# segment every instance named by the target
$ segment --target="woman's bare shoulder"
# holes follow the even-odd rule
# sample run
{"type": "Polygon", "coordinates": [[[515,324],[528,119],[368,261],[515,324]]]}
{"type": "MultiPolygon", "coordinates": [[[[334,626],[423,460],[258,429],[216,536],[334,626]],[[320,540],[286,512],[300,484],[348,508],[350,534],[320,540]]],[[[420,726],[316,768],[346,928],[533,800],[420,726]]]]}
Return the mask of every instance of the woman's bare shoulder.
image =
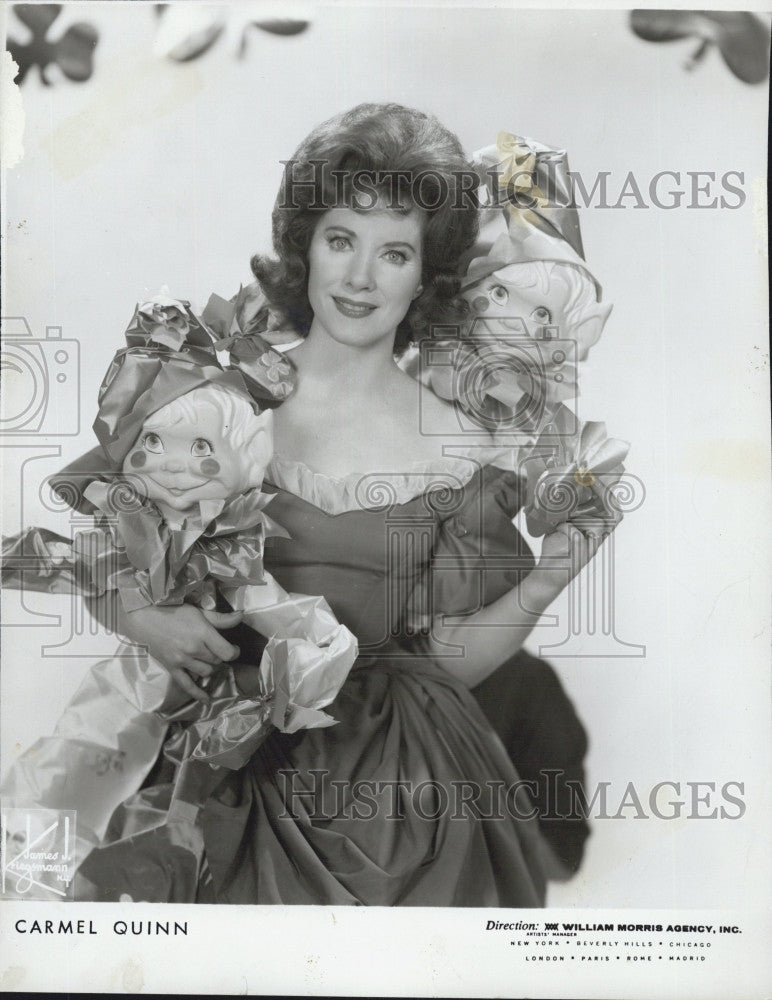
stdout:
{"type": "Polygon", "coordinates": [[[404,381],[401,387],[404,399],[412,404],[403,410],[406,416],[411,409],[410,419],[412,424],[428,444],[433,440],[440,451],[447,445],[477,447],[487,447],[493,444],[492,437],[486,429],[476,426],[451,403],[440,398],[430,389],[403,372],[404,381]]]}

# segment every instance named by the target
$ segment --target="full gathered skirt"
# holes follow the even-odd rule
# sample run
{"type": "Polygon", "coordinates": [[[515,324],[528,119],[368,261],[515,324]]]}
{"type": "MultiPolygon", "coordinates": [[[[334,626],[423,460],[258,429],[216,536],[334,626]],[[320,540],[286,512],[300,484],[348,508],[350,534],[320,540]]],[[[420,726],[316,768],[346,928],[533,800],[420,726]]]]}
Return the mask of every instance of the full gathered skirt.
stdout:
{"type": "Polygon", "coordinates": [[[361,659],[331,708],[339,723],[333,728],[307,731],[291,738],[275,732],[244,769],[231,775],[207,802],[202,815],[205,850],[209,871],[200,894],[201,901],[249,903],[536,907],[544,902],[543,846],[528,798],[509,757],[471,694],[463,685],[421,657],[385,661],[361,659]]]}

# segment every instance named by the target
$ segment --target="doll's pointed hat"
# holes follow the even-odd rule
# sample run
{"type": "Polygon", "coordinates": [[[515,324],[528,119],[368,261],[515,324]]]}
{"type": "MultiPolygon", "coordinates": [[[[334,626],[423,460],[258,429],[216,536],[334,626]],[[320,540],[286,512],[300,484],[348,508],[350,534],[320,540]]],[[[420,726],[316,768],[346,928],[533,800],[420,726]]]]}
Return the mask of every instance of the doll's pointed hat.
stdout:
{"type": "Polygon", "coordinates": [[[578,212],[575,205],[566,152],[526,137],[500,131],[496,144],[473,153],[471,161],[480,178],[481,227],[478,239],[472,248],[460,261],[459,273],[463,287],[469,287],[503,267],[513,264],[541,261],[567,264],[583,272],[594,284],[599,302],[601,297],[601,287],[585,261],[578,212]]]}
{"type": "Polygon", "coordinates": [[[137,438],[146,419],[167,404],[193,390],[207,384],[217,384],[243,395],[251,404],[255,405],[242,375],[238,370],[223,368],[218,359],[211,333],[196,317],[187,301],[172,299],[163,292],[137,307],[126,331],[126,347],[116,353],[100,387],[98,399],[99,410],[93,428],[111,469],[118,471],[137,438]]]}
{"type": "Polygon", "coordinates": [[[195,388],[214,383],[243,394],[256,410],[281,401],[293,390],[295,378],[294,365],[279,352],[297,341],[297,334],[269,325],[265,297],[250,285],[229,302],[213,295],[201,321],[186,300],[172,298],[165,287],[154,297],[137,305],[125,334],[125,346],[116,353],[101,384],[98,399],[98,414],[92,427],[100,444],[47,480],[52,490],[69,506],[83,513],[93,513],[94,507],[85,497],[85,488],[94,480],[108,480],[122,469],[123,462],[140,433],[144,421],[157,410],[195,388]],[[229,365],[223,367],[216,354],[227,350],[229,365]]]}

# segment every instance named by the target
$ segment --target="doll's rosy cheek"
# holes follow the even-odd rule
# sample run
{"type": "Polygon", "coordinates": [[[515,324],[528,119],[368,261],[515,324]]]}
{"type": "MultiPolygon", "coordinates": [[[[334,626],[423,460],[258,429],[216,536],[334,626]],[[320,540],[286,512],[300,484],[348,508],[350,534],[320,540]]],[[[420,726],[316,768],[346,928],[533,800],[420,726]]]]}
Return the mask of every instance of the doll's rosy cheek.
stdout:
{"type": "Polygon", "coordinates": [[[220,471],[220,464],[213,458],[205,458],[200,465],[200,470],[203,475],[214,476],[220,471]]]}
{"type": "Polygon", "coordinates": [[[472,302],[472,307],[474,311],[479,313],[487,310],[489,303],[488,297],[483,295],[475,297],[472,302]]]}
{"type": "Polygon", "coordinates": [[[132,468],[138,469],[143,467],[146,463],[146,454],[141,450],[137,450],[130,456],[129,463],[132,468]]]}

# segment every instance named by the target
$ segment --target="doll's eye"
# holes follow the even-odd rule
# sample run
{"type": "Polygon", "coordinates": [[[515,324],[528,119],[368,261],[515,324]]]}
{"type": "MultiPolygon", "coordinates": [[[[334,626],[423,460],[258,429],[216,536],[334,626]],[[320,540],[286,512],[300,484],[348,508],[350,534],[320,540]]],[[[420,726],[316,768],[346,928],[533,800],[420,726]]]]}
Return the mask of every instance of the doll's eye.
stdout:
{"type": "Polygon", "coordinates": [[[191,447],[191,455],[196,458],[204,458],[212,455],[214,450],[210,442],[203,438],[196,438],[191,447]]]}
{"type": "Polygon", "coordinates": [[[550,324],[552,321],[551,311],[545,306],[538,306],[532,313],[532,318],[538,322],[544,324],[550,324]]]}
{"type": "Polygon", "coordinates": [[[505,286],[501,285],[494,285],[489,289],[489,294],[491,301],[498,305],[504,305],[508,303],[509,297],[509,293],[505,286]]]}
{"type": "Polygon", "coordinates": [[[151,432],[145,435],[142,441],[143,448],[147,451],[154,454],[160,454],[164,452],[163,442],[159,435],[151,432]]]}

